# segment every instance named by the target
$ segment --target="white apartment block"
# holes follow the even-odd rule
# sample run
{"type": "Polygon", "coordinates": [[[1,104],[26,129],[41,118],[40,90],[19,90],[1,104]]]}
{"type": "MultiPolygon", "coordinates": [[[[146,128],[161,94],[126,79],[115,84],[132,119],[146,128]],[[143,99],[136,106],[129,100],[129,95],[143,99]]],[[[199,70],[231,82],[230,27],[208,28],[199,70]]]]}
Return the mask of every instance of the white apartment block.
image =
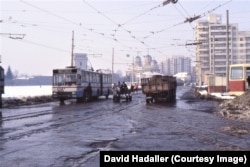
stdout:
{"type": "Polygon", "coordinates": [[[162,73],[164,73],[166,75],[172,75],[182,72],[186,72],[190,74],[191,72],[191,59],[190,57],[180,56],[172,56],[171,58],[167,58],[165,62],[164,60],[162,64],[163,65],[162,69],[162,73]]]}
{"type": "Polygon", "coordinates": [[[204,81],[204,75],[208,73],[219,75],[221,76],[226,75],[226,65],[234,64],[239,63],[246,63],[246,54],[247,46],[245,40],[246,33],[240,32],[238,30],[238,24],[229,24],[228,29],[228,41],[227,38],[227,24],[222,22],[222,16],[215,14],[211,14],[208,16],[208,20],[197,21],[195,29],[195,40],[202,43],[202,44],[197,45],[196,50],[196,81],[200,82],[204,81]],[[242,47],[242,52],[241,56],[238,52],[241,45],[242,47]],[[228,57],[226,56],[228,51],[228,57]]]}
{"type": "Polygon", "coordinates": [[[140,83],[141,81],[142,76],[143,78],[143,73],[148,72],[158,73],[160,72],[160,68],[157,61],[152,58],[152,56],[148,55],[144,56],[143,55],[144,62],[140,56],[133,57],[133,59],[132,63],[131,63],[126,71],[126,76],[130,76],[131,82],[135,82],[140,83]]]}
{"type": "Polygon", "coordinates": [[[237,63],[250,63],[250,32],[248,31],[240,31],[238,34],[238,41],[237,45],[238,49],[238,59],[237,63]]]}

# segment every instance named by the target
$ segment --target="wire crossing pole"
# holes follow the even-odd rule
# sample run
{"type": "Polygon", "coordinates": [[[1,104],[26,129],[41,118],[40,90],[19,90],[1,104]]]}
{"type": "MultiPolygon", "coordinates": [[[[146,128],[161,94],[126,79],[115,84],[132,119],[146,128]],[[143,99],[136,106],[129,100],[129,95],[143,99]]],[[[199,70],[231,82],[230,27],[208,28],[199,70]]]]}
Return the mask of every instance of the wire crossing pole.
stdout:
{"type": "Polygon", "coordinates": [[[73,67],[73,63],[74,49],[74,31],[72,31],[72,42],[71,55],[71,67],[73,67]]]}
{"type": "MultiPolygon", "coordinates": [[[[226,52],[226,92],[227,92],[230,90],[228,89],[229,85],[229,13],[227,9],[226,14],[226,35],[227,33],[226,40],[226,47],[227,45],[226,52]]],[[[232,40],[231,38],[231,42],[232,44],[232,40]]]]}
{"type": "Polygon", "coordinates": [[[112,48],[112,84],[114,80],[114,75],[113,77],[114,73],[114,48],[112,48]]]}

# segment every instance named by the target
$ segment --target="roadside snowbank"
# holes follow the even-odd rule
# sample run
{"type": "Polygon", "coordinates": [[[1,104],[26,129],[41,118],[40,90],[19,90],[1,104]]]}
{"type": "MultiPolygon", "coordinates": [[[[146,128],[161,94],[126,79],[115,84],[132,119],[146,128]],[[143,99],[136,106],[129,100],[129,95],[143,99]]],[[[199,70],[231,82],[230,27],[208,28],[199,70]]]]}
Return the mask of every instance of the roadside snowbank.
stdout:
{"type": "Polygon", "coordinates": [[[43,103],[55,101],[55,99],[53,99],[51,95],[44,95],[40,96],[24,97],[20,98],[12,97],[7,98],[3,98],[2,102],[3,108],[13,107],[16,106],[31,105],[43,103]]]}
{"type": "Polygon", "coordinates": [[[220,115],[224,117],[232,119],[245,120],[250,120],[250,90],[248,90],[242,95],[235,98],[231,100],[226,100],[222,102],[219,106],[221,109],[219,112],[220,115]]]}
{"type": "Polygon", "coordinates": [[[5,86],[5,93],[1,96],[4,98],[10,98],[14,97],[17,98],[30,97],[41,96],[45,96],[52,95],[52,86],[50,85],[43,85],[39,86],[5,86]]]}
{"type": "Polygon", "coordinates": [[[5,92],[2,96],[2,105],[4,108],[18,106],[26,105],[30,105],[48,102],[54,101],[54,99],[52,97],[52,86],[50,85],[43,85],[39,86],[6,86],[5,88],[5,92]]]}

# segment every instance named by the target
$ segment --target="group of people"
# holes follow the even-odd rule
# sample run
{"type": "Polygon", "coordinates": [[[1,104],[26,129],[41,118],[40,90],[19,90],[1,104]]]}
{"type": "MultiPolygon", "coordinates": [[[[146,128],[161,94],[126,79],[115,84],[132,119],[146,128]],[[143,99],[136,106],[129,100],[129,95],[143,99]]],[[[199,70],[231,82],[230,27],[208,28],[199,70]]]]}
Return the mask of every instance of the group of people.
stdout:
{"type": "Polygon", "coordinates": [[[120,92],[122,93],[126,93],[128,90],[127,84],[124,82],[121,84],[119,81],[117,86],[120,88],[120,92]]]}
{"type": "MultiPolygon", "coordinates": [[[[120,80],[117,85],[115,83],[113,87],[115,88],[119,88],[120,89],[120,93],[128,93],[129,90],[127,85],[124,81],[121,85],[120,80]]],[[[130,90],[130,92],[136,92],[138,88],[138,86],[136,83],[135,85],[131,85],[130,90]]]]}

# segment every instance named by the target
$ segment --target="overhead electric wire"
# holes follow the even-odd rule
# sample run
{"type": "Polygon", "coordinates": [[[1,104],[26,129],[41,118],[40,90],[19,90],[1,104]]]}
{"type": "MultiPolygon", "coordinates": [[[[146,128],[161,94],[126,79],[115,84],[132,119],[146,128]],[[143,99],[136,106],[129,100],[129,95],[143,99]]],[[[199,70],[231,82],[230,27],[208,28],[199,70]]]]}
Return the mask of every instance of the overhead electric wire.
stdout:
{"type": "Polygon", "coordinates": [[[187,11],[182,5],[180,1],[178,1],[178,5],[181,6],[181,7],[188,16],[190,17],[189,13],[187,11]]]}
{"type": "MultiPolygon", "coordinates": [[[[186,18],[186,20],[184,20],[184,21],[173,25],[162,29],[154,32],[149,32],[151,33],[143,38],[148,38],[152,36],[163,32],[174,27],[179,25],[184,24],[187,22],[191,23],[192,21],[197,20],[192,18],[198,17],[197,18],[197,19],[205,16],[208,14],[209,14],[214,11],[223,6],[231,2],[232,2],[232,0],[228,0],[230,1],[227,1],[219,5],[214,8],[203,13],[199,15],[195,15],[194,17],[186,18]],[[190,21],[188,20],[189,18],[190,20],[190,21]]],[[[184,16],[183,13],[182,15],[184,16]]]]}
{"type": "MultiPolygon", "coordinates": [[[[21,2],[36,9],[48,14],[65,21],[74,25],[79,26],[93,33],[98,34],[104,37],[112,40],[120,44],[121,45],[126,46],[120,42],[114,35],[112,38],[112,35],[106,35],[105,33],[101,32],[97,32],[95,29],[86,27],[87,26],[83,26],[82,23],[78,23],[67,18],[63,17],[48,10],[46,10],[33,4],[27,2],[23,0],[20,0],[20,2],[21,2]]],[[[131,38],[137,41],[141,44],[147,47],[149,47],[145,42],[139,39],[134,35],[133,36],[132,32],[123,27],[122,27],[125,32],[129,33],[131,38]]],[[[103,13],[98,10],[92,6],[92,9],[94,9],[100,14],[114,24],[118,25],[119,27],[119,24],[118,24],[103,13]]]]}
{"type": "Polygon", "coordinates": [[[81,23],[77,23],[73,21],[61,16],[49,11],[42,8],[36,6],[32,4],[22,0],[19,1],[27,5],[42,11],[46,13],[54,16],[68,22],[72,24],[79,25],[81,25],[81,23]]]}
{"type": "Polygon", "coordinates": [[[174,5],[173,5],[176,10],[185,18],[187,17],[174,5]]]}
{"type": "MultiPolygon", "coordinates": [[[[65,21],[72,24],[80,27],[85,29],[86,30],[92,32],[90,33],[94,33],[102,36],[102,37],[110,39],[120,44],[122,43],[115,38],[110,37],[109,35],[105,35],[105,33],[96,31],[95,29],[86,27],[87,26],[83,26],[82,23],[76,23],[76,22],[61,16],[49,11],[37,6],[30,3],[26,2],[22,0],[19,0],[23,3],[27,5],[37,9],[43,12],[51,15],[55,17],[65,21]]],[[[106,17],[107,19],[109,18],[107,17],[106,17]]],[[[99,10],[98,12],[100,12],[99,10]]],[[[112,21],[111,19],[110,21],[112,21]]]]}
{"type": "MultiPolygon", "coordinates": [[[[130,37],[136,40],[143,45],[146,45],[144,46],[148,47],[150,46],[143,41],[139,39],[134,35],[131,33],[133,32],[125,28],[123,24],[120,24],[116,22],[112,19],[106,15],[102,12],[100,11],[96,8],[84,0],[82,2],[84,3],[92,9],[96,11],[96,12],[104,17],[111,22],[117,26],[116,30],[115,28],[114,30],[115,34],[114,32],[114,38],[116,34],[116,33],[119,29],[120,28],[121,28],[126,32],[131,35],[130,36],[130,37]]],[[[115,37],[114,40],[117,40],[115,37]]]]}
{"type": "MultiPolygon", "coordinates": [[[[115,35],[118,30],[119,29],[115,30],[115,33],[113,34],[106,35],[105,33],[96,31],[94,28],[89,28],[85,26],[82,25],[82,23],[78,23],[69,19],[54,13],[48,10],[46,10],[42,8],[30,3],[23,0],[20,0],[20,2],[21,2],[36,9],[53,16],[69,23],[74,25],[79,26],[85,29],[86,30],[91,32],[102,36],[102,37],[110,39],[118,43],[123,46],[125,46],[122,42],[118,41],[121,39],[115,37],[115,35]]],[[[134,35],[133,32],[125,28],[124,26],[117,23],[112,19],[110,18],[102,12],[96,9],[96,8],[89,4],[88,6],[92,8],[94,10],[99,14],[100,14],[112,23],[119,27],[120,29],[120,27],[126,32],[130,35],[130,38],[135,40],[141,44],[147,47],[149,47],[149,45],[144,42],[146,41],[141,40],[134,35]]],[[[160,5],[157,6],[150,9],[152,9],[156,8],[160,5]]],[[[126,48],[127,47],[129,48],[130,47],[126,45],[126,48]]],[[[84,2],[86,3],[87,2],[83,1],[84,2]]]]}
{"type": "Polygon", "coordinates": [[[27,43],[42,47],[46,48],[51,49],[62,52],[66,52],[68,53],[71,51],[60,48],[55,47],[40,43],[39,43],[32,41],[24,39],[18,40],[12,38],[6,37],[4,38],[10,38],[8,39],[14,40],[20,42],[27,43]]]}
{"type": "MultiPolygon", "coordinates": [[[[151,47],[144,40],[154,35],[158,34],[174,27],[181,24],[183,24],[186,22],[182,22],[166,28],[162,29],[158,31],[151,31],[149,35],[143,38],[143,40],[142,40],[135,35],[134,32],[125,27],[125,25],[132,22],[142,16],[145,15],[151,11],[158,8],[162,6],[161,4],[153,7],[138,15],[134,17],[133,17],[125,22],[119,24],[108,16],[103,12],[102,12],[87,2],[83,0],[82,2],[86,4],[93,10],[109,21],[113,24],[117,26],[117,27],[114,31],[114,33],[98,32],[96,28],[90,28],[82,25],[82,23],[78,23],[65,17],[59,15],[50,11],[34,5],[28,2],[23,1],[25,0],[19,0],[23,3],[27,5],[37,9],[43,12],[51,15],[65,21],[69,23],[83,28],[86,30],[99,35],[105,38],[111,39],[112,40],[118,43],[123,46],[125,46],[124,43],[123,45],[120,38],[116,36],[120,28],[127,33],[128,33],[130,38],[134,40],[147,47],[151,47]]],[[[202,14],[205,15],[210,12],[214,11],[218,8],[232,1],[233,0],[229,1],[224,4],[222,4],[217,7],[210,10],[206,13],[202,14]]],[[[186,18],[184,13],[174,6],[179,12],[182,16],[186,18]]],[[[180,6],[186,14],[188,14],[184,7],[180,4],[179,3],[180,6]]],[[[130,47],[126,45],[127,46],[125,47],[130,47]]]]}
{"type": "Polygon", "coordinates": [[[152,11],[153,10],[163,6],[164,5],[160,4],[156,6],[151,8],[144,12],[128,20],[121,25],[123,25],[127,24],[142,16],[152,11]]]}

